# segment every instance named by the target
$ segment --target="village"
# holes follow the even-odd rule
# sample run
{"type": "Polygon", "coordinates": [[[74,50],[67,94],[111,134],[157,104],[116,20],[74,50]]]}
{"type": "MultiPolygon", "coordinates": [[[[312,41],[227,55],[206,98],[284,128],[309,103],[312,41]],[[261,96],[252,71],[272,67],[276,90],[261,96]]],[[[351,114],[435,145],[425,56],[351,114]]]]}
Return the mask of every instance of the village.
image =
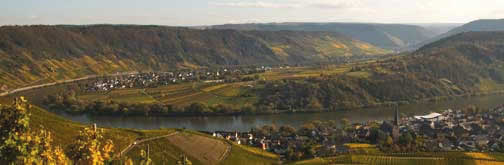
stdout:
{"type": "Polygon", "coordinates": [[[457,110],[448,109],[440,113],[431,113],[424,116],[417,116],[401,117],[397,109],[394,121],[371,121],[351,124],[344,120],[340,123],[333,121],[324,122],[316,121],[304,125],[297,130],[290,126],[282,126],[278,128],[266,125],[260,128],[253,129],[249,132],[216,132],[210,133],[215,137],[228,139],[242,145],[247,145],[260,148],[280,155],[285,159],[293,160],[314,157],[323,157],[355,152],[366,152],[364,151],[353,151],[344,144],[355,143],[375,144],[383,153],[443,152],[463,151],[468,152],[504,152],[504,104],[487,111],[483,111],[474,107],[457,110]]]}
{"type": "MultiPolygon", "coordinates": [[[[258,78],[256,77],[250,77],[240,78],[240,76],[267,72],[272,70],[273,68],[269,66],[261,66],[259,67],[241,67],[230,69],[232,68],[224,68],[209,70],[193,70],[185,71],[163,72],[132,73],[126,75],[106,77],[99,78],[85,85],[85,90],[89,92],[100,91],[109,91],[114,89],[135,88],[149,88],[187,82],[221,83],[226,82],[251,81],[258,78]]],[[[279,66],[278,69],[290,68],[288,66],[279,66]]]]}

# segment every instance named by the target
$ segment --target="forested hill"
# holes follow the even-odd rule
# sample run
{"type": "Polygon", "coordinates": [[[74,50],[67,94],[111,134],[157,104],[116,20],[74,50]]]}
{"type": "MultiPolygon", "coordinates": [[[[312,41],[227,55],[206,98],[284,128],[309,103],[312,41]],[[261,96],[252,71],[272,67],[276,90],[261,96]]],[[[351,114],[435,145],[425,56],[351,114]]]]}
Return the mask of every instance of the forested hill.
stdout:
{"type": "Polygon", "coordinates": [[[481,31],[485,32],[492,31],[504,31],[504,19],[484,19],[480,20],[476,20],[453,29],[445,33],[435,37],[427,40],[411,48],[418,48],[423,46],[437,41],[460,33],[473,31],[476,32],[481,31]]]}
{"type": "Polygon", "coordinates": [[[337,32],[350,37],[373,44],[374,45],[386,49],[394,49],[398,50],[406,47],[420,43],[435,36],[434,32],[432,32],[420,26],[396,24],[382,24],[360,23],[272,23],[268,24],[234,24],[218,25],[209,27],[207,28],[220,29],[253,30],[265,30],[274,31],[283,30],[306,31],[322,31],[337,32]]]}
{"type": "Polygon", "coordinates": [[[347,38],[335,33],[327,32],[292,32],[288,31],[272,32],[221,30],[197,30],[185,28],[156,26],[116,25],[68,26],[4,26],[0,27],[0,88],[4,90],[33,83],[44,82],[80,77],[88,75],[111,73],[126,71],[140,71],[206,67],[211,66],[261,64],[300,63],[323,61],[328,61],[335,57],[359,55],[371,55],[387,53],[384,49],[377,48],[367,43],[347,38]]]}
{"type": "Polygon", "coordinates": [[[322,108],[333,110],[343,108],[355,108],[370,105],[401,102],[406,103],[414,101],[445,98],[453,96],[470,95],[493,92],[504,90],[504,32],[466,32],[430,44],[415,52],[410,55],[377,62],[368,65],[354,66],[351,71],[342,75],[308,79],[303,81],[280,81],[267,84],[265,90],[261,91],[259,101],[260,105],[273,105],[273,109],[317,109],[322,108]]]}

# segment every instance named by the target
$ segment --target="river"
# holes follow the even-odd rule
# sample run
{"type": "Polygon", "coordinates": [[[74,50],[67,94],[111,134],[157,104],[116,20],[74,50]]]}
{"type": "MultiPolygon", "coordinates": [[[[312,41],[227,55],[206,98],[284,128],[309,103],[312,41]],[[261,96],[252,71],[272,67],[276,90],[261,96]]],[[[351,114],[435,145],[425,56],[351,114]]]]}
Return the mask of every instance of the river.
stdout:
{"type": "MultiPolygon", "coordinates": [[[[315,120],[338,120],[346,118],[353,122],[360,122],[372,120],[389,120],[393,119],[394,112],[394,108],[388,107],[381,107],[379,108],[370,108],[348,111],[336,112],[314,113],[281,114],[269,115],[247,116],[222,116],[200,117],[101,117],[82,115],[77,116],[61,114],[65,117],[74,121],[85,123],[95,123],[103,127],[129,128],[140,129],[178,128],[183,128],[202,131],[215,131],[219,130],[232,131],[248,131],[252,128],[259,127],[267,124],[288,125],[298,127],[307,122],[315,120]]],[[[437,112],[448,109],[455,109],[471,105],[475,105],[481,108],[491,108],[504,103],[504,95],[488,95],[490,96],[468,97],[461,97],[451,100],[447,100],[435,102],[418,103],[398,106],[400,113],[410,116],[415,115],[422,115],[431,112],[437,112]]]]}

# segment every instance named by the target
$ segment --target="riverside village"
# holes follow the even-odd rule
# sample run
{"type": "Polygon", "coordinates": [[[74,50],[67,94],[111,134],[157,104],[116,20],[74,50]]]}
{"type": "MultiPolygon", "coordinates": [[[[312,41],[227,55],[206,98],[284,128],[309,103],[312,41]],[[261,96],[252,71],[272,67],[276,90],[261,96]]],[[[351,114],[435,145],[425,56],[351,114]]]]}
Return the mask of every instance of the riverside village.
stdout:
{"type": "Polygon", "coordinates": [[[449,109],[439,113],[434,112],[423,116],[401,116],[397,109],[393,121],[370,121],[350,124],[350,121],[344,119],[340,122],[332,121],[325,122],[315,121],[305,124],[297,130],[290,126],[282,126],[268,125],[258,128],[252,129],[248,132],[224,132],[220,131],[208,133],[216,137],[227,139],[241,145],[247,145],[261,148],[261,149],[279,154],[285,159],[295,159],[306,154],[315,157],[324,157],[355,152],[364,153],[374,151],[366,150],[352,150],[349,144],[369,144],[369,146],[375,146],[382,152],[400,152],[404,153],[417,151],[436,152],[464,151],[469,152],[502,152],[504,148],[504,105],[487,110],[483,110],[472,107],[456,110],[449,109]]]}

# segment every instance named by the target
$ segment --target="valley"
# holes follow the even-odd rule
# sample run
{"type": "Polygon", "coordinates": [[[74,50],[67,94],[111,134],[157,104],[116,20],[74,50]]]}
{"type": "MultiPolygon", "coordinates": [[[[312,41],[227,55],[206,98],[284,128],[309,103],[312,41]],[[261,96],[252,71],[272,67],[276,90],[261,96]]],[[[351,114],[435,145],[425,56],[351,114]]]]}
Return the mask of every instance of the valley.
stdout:
{"type": "Polygon", "coordinates": [[[54,150],[68,155],[75,162],[80,162],[74,143],[85,144],[85,134],[91,134],[91,140],[103,139],[104,149],[99,149],[108,163],[117,164],[135,163],[174,164],[188,161],[194,164],[317,164],[345,163],[356,164],[431,164],[499,164],[503,162],[500,126],[502,126],[502,101],[504,97],[504,31],[487,31],[454,33],[433,42],[426,42],[435,35],[418,26],[396,25],[388,24],[285,23],[281,24],[259,24],[225,25],[199,28],[172,27],[148,25],[62,25],[0,26],[0,113],[6,117],[1,128],[14,127],[24,133],[8,132],[9,138],[20,136],[40,136],[60,147],[54,150]],[[442,112],[446,119],[434,121],[417,119],[416,116],[442,112]],[[460,136],[454,136],[455,127],[444,126],[443,122],[454,122],[464,129],[460,136]],[[414,51],[397,53],[398,50],[425,43],[422,47],[414,51]],[[396,124],[388,130],[387,123],[395,116],[396,122],[401,115],[402,125],[396,124]],[[479,137],[485,133],[493,138],[484,143],[479,137]],[[369,33],[355,34],[355,29],[370,29],[369,33]]]}

